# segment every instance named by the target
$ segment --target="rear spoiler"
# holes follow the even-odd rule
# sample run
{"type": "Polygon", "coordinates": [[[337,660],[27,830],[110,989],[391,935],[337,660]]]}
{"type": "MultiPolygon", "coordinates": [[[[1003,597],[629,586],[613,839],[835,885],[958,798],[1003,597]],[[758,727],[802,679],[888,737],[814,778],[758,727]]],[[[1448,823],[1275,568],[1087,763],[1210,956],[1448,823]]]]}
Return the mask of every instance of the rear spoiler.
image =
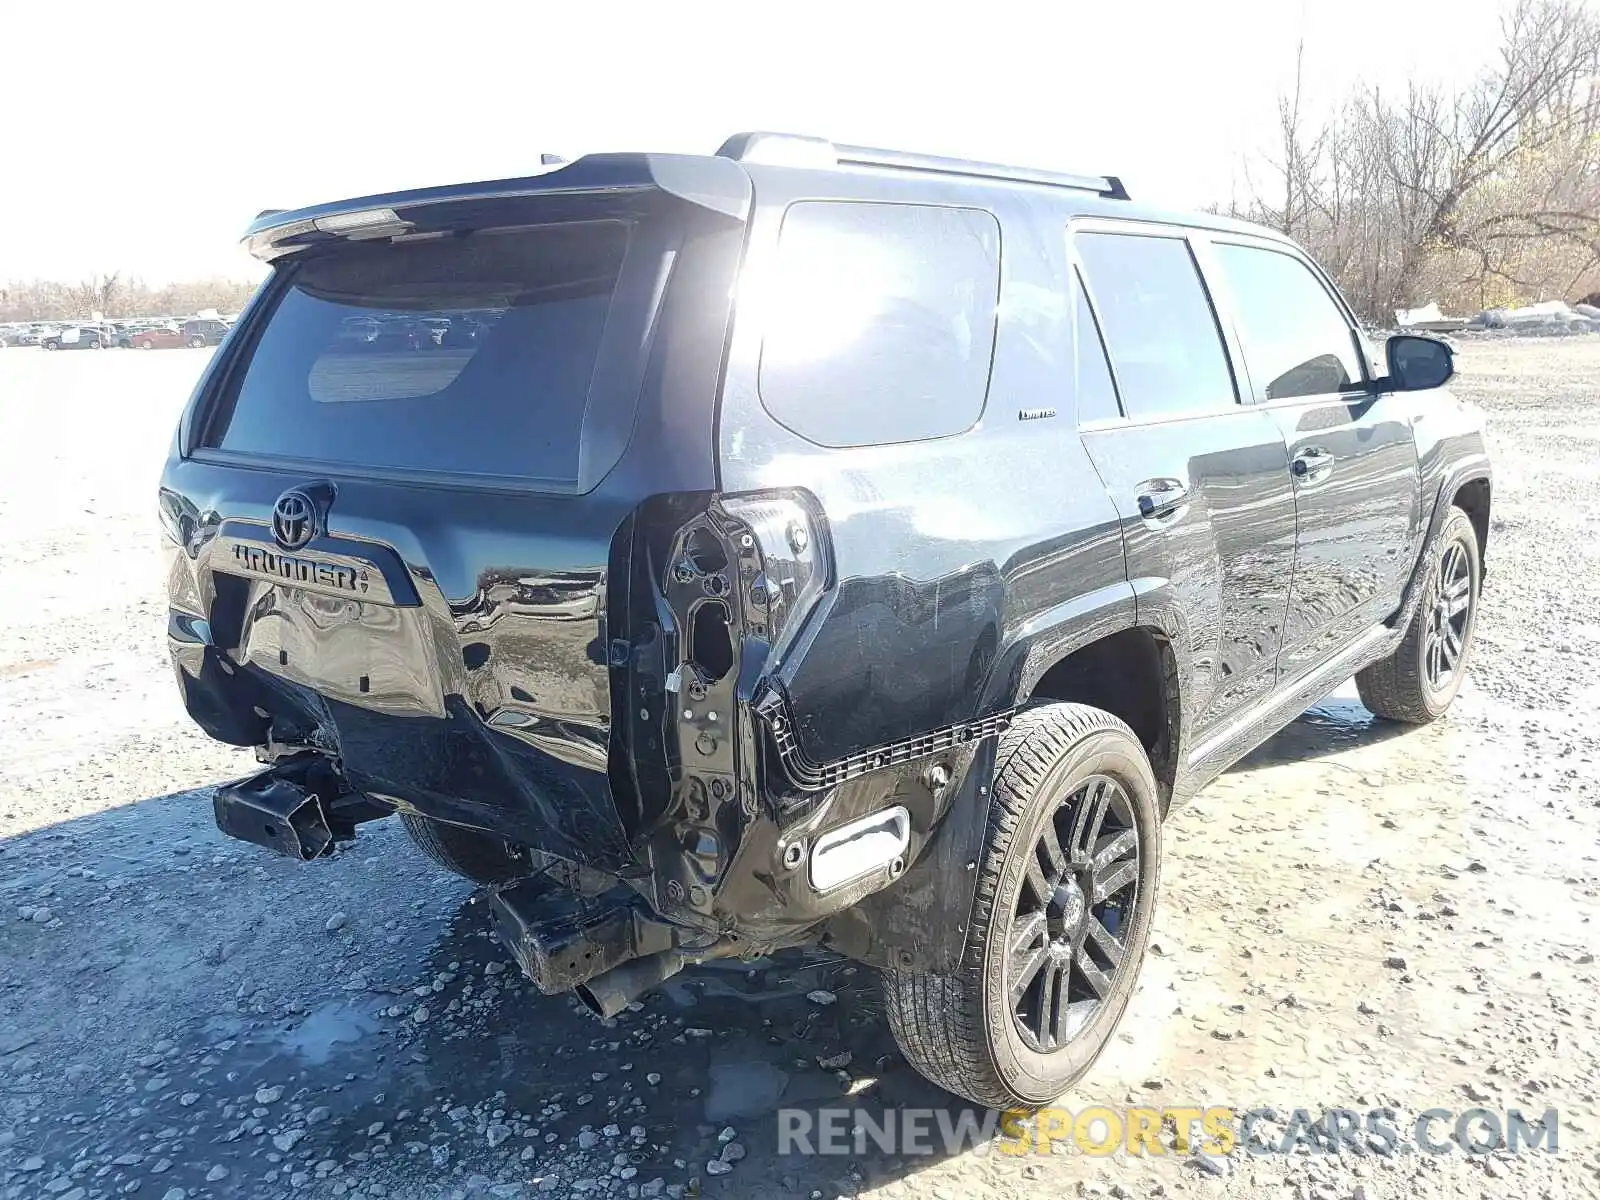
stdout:
{"type": "Polygon", "coordinates": [[[268,209],[259,214],[244,233],[243,243],[254,257],[269,262],[316,245],[347,240],[390,240],[441,236],[451,231],[519,224],[518,203],[540,197],[558,198],[592,194],[620,196],[630,192],[663,192],[742,222],[748,218],[753,195],[749,176],[736,162],[720,157],[637,154],[589,155],[532,176],[369,195],[295,210],[268,209]]]}

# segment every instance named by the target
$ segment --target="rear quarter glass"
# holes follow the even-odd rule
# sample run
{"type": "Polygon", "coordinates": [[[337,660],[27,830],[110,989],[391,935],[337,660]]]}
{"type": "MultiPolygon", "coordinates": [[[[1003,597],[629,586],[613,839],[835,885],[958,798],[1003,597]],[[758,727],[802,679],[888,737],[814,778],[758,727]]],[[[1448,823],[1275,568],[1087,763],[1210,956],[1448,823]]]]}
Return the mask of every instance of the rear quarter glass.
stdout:
{"type": "Polygon", "coordinates": [[[257,337],[231,380],[206,444],[233,453],[363,468],[513,477],[570,484],[577,480],[592,386],[630,241],[630,225],[620,220],[596,220],[472,234],[409,244],[350,245],[333,254],[285,266],[257,337]]]}
{"type": "Polygon", "coordinates": [[[996,334],[1001,252],[1001,230],[993,214],[980,209],[900,203],[802,200],[786,208],[773,261],[748,290],[762,338],[758,388],[763,405],[773,418],[811,443],[831,447],[878,445],[952,436],[973,427],[985,408],[996,334]]]}

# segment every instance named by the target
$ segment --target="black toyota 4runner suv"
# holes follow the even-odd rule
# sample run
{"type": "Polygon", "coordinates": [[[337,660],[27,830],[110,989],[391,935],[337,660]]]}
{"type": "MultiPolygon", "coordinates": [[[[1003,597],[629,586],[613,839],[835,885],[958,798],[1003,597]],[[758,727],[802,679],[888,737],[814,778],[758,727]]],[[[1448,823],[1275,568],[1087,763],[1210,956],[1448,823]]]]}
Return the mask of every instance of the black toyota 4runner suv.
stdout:
{"type": "Polygon", "coordinates": [[[1445,343],[1396,335],[1378,355],[1325,274],[1285,237],[1244,223],[1140,208],[1117,182],[764,135],[738,135],[715,156],[597,155],[527,178],[375,196],[258,218],[246,240],[275,269],[216,354],[181,421],[159,498],[170,547],[169,641],[188,712],[214,738],[255,749],[267,769],[214,794],[221,830],[306,860],[326,855],[362,821],[396,813],[427,855],[490,888],[501,938],[536,984],[613,1014],[687,963],[817,944],[881,969],[891,1025],[909,1061],[948,1090],[996,1107],[1047,1103],[1087,1070],[1128,1004],[1152,923],[1165,814],[1351,674],[1374,713],[1415,724],[1440,716],[1460,688],[1472,641],[1491,501],[1480,419],[1443,389],[1454,368],[1445,343]]]}

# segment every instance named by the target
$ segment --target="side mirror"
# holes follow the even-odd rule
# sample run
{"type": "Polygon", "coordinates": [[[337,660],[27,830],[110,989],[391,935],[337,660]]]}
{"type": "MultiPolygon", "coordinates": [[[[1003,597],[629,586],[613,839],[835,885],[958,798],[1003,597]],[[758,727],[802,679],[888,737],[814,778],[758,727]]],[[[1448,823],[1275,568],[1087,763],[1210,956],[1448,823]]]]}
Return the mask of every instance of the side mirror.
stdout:
{"type": "Polygon", "coordinates": [[[1453,352],[1447,344],[1434,338],[1407,334],[1397,334],[1387,338],[1386,351],[1388,374],[1385,391],[1417,391],[1434,389],[1443,386],[1454,374],[1453,352]]]}

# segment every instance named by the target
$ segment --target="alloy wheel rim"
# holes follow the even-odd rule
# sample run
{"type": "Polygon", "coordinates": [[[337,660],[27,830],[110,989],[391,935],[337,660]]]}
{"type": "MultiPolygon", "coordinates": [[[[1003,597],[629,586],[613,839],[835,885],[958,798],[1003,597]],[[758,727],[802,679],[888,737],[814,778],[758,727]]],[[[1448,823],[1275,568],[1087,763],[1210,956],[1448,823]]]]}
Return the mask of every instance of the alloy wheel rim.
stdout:
{"type": "Polygon", "coordinates": [[[1430,610],[1424,642],[1424,668],[1429,687],[1436,692],[1449,688],[1461,668],[1466,648],[1467,632],[1471,614],[1471,564],[1464,546],[1457,540],[1447,547],[1441,559],[1438,591],[1430,610]]]}
{"type": "Polygon", "coordinates": [[[1030,1050],[1053,1054],[1066,1046],[1088,1025],[1112,991],[1128,954],[1127,936],[1140,892],[1140,845],[1133,805],[1124,787],[1110,776],[1094,775],[1083,782],[1052,811],[1029,854],[1026,873],[1015,904],[1005,962],[1005,984],[1016,1030],[1030,1050]]]}

